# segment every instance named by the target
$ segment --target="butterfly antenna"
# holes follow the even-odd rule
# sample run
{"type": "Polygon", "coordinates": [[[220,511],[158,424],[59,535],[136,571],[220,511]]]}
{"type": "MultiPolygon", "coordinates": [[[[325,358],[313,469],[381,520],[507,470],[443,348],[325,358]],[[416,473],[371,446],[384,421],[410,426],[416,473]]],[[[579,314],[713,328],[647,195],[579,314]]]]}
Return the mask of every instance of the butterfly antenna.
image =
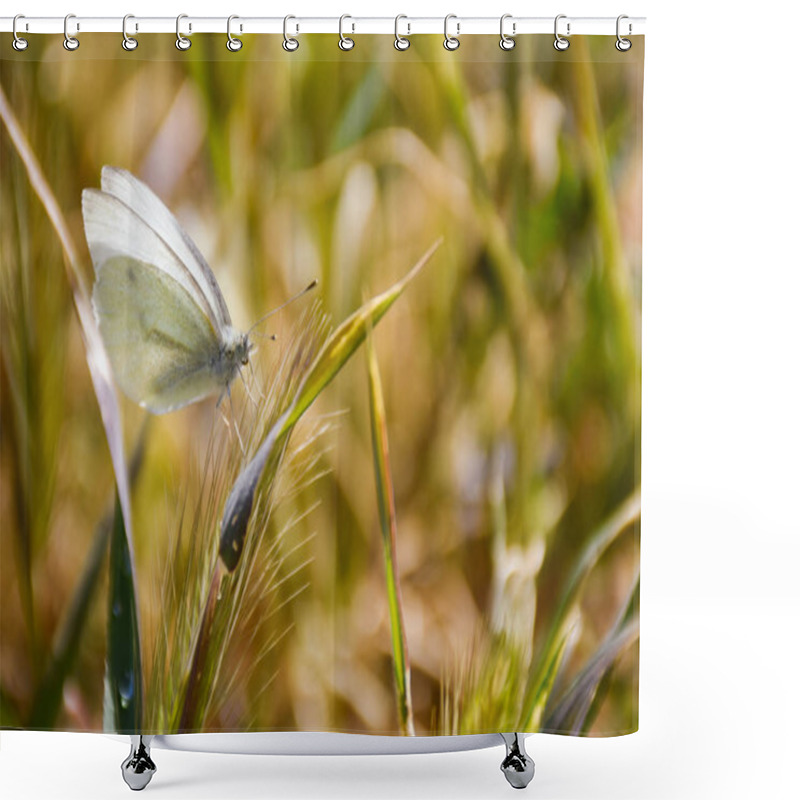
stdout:
{"type": "Polygon", "coordinates": [[[318,283],[318,279],[314,279],[310,284],[280,305],[269,312],[262,317],[255,323],[250,328],[247,332],[248,335],[259,325],[267,319],[307,293],[316,287],[318,283]]]}

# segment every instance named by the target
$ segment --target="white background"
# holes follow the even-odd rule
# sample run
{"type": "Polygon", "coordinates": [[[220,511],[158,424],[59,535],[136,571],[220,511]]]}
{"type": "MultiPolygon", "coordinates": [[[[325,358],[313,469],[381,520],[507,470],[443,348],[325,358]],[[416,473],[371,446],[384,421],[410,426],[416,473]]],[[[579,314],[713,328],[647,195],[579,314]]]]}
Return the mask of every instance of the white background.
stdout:
{"type": "MultiPolygon", "coordinates": [[[[18,0],[19,8],[4,7],[3,14],[160,15],[365,15],[532,15],[615,16],[621,13],[648,17],[645,77],[642,614],[640,733],[619,739],[582,740],[553,736],[532,737],[528,743],[538,769],[527,795],[544,798],[797,798],[800,794],[796,767],[800,699],[798,658],[800,633],[800,529],[797,501],[800,447],[798,192],[797,62],[794,54],[800,23],[797,4],[764,3],[614,2],[527,3],[462,0],[390,3],[347,0],[347,7],[303,0],[277,5],[238,0],[233,8],[218,0],[125,0],[18,0]]],[[[159,770],[146,793],[160,798],[447,798],[511,797],[500,771],[501,748],[472,753],[393,757],[308,758],[203,755],[154,751],[159,770]]],[[[3,732],[0,753],[0,792],[3,798],[129,798],[118,769],[128,745],[97,735],[3,732]]]]}

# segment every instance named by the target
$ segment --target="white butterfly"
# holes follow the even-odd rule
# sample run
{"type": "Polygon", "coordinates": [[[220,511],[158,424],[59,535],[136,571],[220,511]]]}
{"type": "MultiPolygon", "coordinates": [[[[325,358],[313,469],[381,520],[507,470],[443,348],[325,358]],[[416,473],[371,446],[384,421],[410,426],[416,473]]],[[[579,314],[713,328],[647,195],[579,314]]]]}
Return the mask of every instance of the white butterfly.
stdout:
{"type": "Polygon", "coordinates": [[[229,311],[210,267],[173,215],[147,186],[126,170],[104,166],[101,175],[101,190],[85,189],[82,195],[83,224],[96,275],[93,293],[94,310],[118,385],[128,397],[155,414],[166,413],[215,393],[222,395],[249,359],[252,346],[248,336],[232,327],[229,311]]]}

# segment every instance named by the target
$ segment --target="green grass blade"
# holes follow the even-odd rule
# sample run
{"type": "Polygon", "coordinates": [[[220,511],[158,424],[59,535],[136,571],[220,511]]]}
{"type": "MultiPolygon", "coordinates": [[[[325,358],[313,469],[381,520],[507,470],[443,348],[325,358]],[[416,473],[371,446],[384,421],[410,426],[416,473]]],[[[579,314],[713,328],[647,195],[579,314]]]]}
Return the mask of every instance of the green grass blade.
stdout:
{"type": "Polygon", "coordinates": [[[29,727],[36,729],[48,729],[54,726],[61,708],[64,682],[74,663],[82,635],[104,562],[113,525],[113,516],[108,516],[99,523],[80,580],[76,588],[54,644],[52,655],[35,698],[29,719],[29,727]]]}
{"type": "Polygon", "coordinates": [[[269,432],[253,458],[238,477],[225,505],[222,522],[219,555],[228,570],[233,572],[240,559],[253,506],[254,495],[267,462],[285,443],[294,426],[314,401],[340,370],[364,340],[368,327],[376,325],[441,244],[439,239],[406,275],[386,291],[365,303],[341,324],[326,341],[299,387],[294,399],[269,432]]]}
{"type": "Polygon", "coordinates": [[[404,277],[383,293],[366,302],[340,325],[322,348],[297,394],[283,427],[284,432],[290,430],[325,387],[335,376],[365,339],[368,328],[376,325],[432,256],[441,244],[441,239],[435,242],[409,272],[404,277]]]}
{"type": "Polygon", "coordinates": [[[530,671],[521,723],[521,730],[528,730],[532,723],[535,708],[540,708],[548,699],[540,694],[545,683],[542,678],[552,667],[555,652],[561,648],[565,639],[569,616],[576,604],[586,579],[603,554],[619,535],[639,518],[641,510],[641,494],[636,490],[605,522],[588,540],[566,584],[550,624],[549,631],[536,666],[530,671]]]}
{"type": "Polygon", "coordinates": [[[533,701],[530,708],[526,713],[524,720],[519,726],[521,730],[539,729],[547,703],[560,670],[573,628],[568,628],[563,634],[549,653],[549,657],[538,672],[539,676],[538,681],[534,686],[532,692],[533,701]]]}
{"type": "Polygon", "coordinates": [[[372,338],[371,331],[367,338],[370,414],[373,458],[380,523],[381,527],[392,642],[394,682],[401,730],[405,735],[414,735],[414,729],[408,654],[402,611],[402,604],[396,556],[397,522],[392,478],[389,457],[389,449],[385,410],[380,375],[372,338]]]}
{"type": "MultiPolygon", "coordinates": [[[[99,524],[79,581],[61,621],[43,679],[37,691],[29,719],[29,727],[46,729],[54,726],[63,701],[63,685],[74,664],[81,641],[90,609],[100,577],[115,519],[115,509],[113,505],[99,524]]],[[[149,426],[147,420],[143,426],[134,452],[129,464],[129,472],[132,489],[136,485],[143,460],[146,437],[149,426]]]]}
{"type": "Polygon", "coordinates": [[[134,577],[121,506],[117,497],[111,534],[107,631],[107,649],[105,683],[104,725],[119,733],[137,733],[141,726],[143,701],[142,692],[143,686],[137,608],[134,586],[134,577]]]}

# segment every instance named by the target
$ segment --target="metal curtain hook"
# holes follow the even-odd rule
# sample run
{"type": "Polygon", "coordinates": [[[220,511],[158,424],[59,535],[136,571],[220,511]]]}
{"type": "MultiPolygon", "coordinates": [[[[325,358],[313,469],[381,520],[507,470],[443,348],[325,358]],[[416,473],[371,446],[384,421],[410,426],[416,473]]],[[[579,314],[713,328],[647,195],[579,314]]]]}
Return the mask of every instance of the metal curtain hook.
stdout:
{"type": "Polygon", "coordinates": [[[283,28],[283,34],[284,40],[282,44],[284,50],[288,52],[295,52],[300,46],[299,40],[288,35],[288,24],[289,20],[294,20],[297,18],[291,15],[287,15],[284,19],[283,28]]]}
{"type": "MultiPolygon", "coordinates": [[[[188,18],[188,14],[179,14],[176,19],[176,48],[182,51],[188,50],[191,46],[191,40],[183,35],[180,28],[182,19],[188,18]]],[[[189,32],[191,32],[191,22],[189,28],[189,32]]]]}
{"type": "MultiPolygon", "coordinates": [[[[617,40],[615,44],[616,49],[621,52],[625,52],[631,49],[632,45],[631,39],[623,38],[620,33],[620,24],[623,19],[629,19],[628,15],[621,15],[617,18],[616,27],[616,34],[617,40]]],[[[629,22],[628,26],[629,30],[628,29],[629,36],[631,32],[631,26],[629,22]]]]}
{"type": "MultiPolygon", "coordinates": [[[[231,32],[231,25],[232,21],[240,18],[235,15],[228,16],[227,27],[227,34],[228,40],[226,44],[227,49],[231,52],[237,52],[243,48],[243,41],[233,36],[231,32]]],[[[240,30],[241,32],[241,25],[240,30]]]]}
{"type": "Polygon", "coordinates": [[[503,14],[500,20],[500,38],[499,45],[502,50],[507,51],[514,49],[516,43],[513,37],[516,33],[516,23],[512,21],[512,36],[510,37],[505,34],[504,29],[504,24],[506,19],[512,19],[512,14],[503,14]]]}
{"type": "MultiPolygon", "coordinates": [[[[79,47],[79,43],[78,39],[70,35],[68,30],[69,20],[77,18],[75,14],[67,14],[64,19],[64,38],[63,47],[69,51],[75,51],[79,47]]],[[[79,24],[76,23],[76,32],[79,31],[79,24]]]]}
{"type": "Polygon", "coordinates": [[[460,23],[456,23],[456,35],[455,37],[451,37],[448,32],[448,27],[450,19],[457,19],[457,14],[448,14],[444,20],[444,36],[443,47],[449,51],[455,51],[460,45],[460,41],[457,36],[460,31],[460,23]]]}
{"type": "Polygon", "coordinates": [[[25,39],[18,36],[17,29],[17,24],[19,19],[25,19],[24,15],[19,14],[14,16],[12,26],[13,39],[12,44],[13,48],[17,51],[23,51],[27,49],[29,42],[25,39]]]}
{"type": "MultiPolygon", "coordinates": [[[[555,17],[554,30],[555,37],[554,46],[556,50],[561,51],[567,50],[570,44],[569,40],[560,36],[558,29],[559,20],[567,18],[567,15],[560,14],[555,17]]],[[[567,26],[567,36],[570,36],[570,24],[568,21],[567,26]]]]}
{"type": "Polygon", "coordinates": [[[127,34],[127,20],[136,18],[131,14],[127,14],[123,17],[122,26],[122,41],[121,45],[124,50],[129,51],[135,50],[138,46],[138,39],[131,37],[127,34]]]}
{"type": "MultiPolygon", "coordinates": [[[[354,39],[344,36],[343,29],[343,24],[345,19],[353,19],[349,14],[345,14],[340,17],[339,24],[339,48],[344,51],[350,51],[355,45],[354,39]]],[[[351,22],[353,33],[355,30],[355,24],[351,22]]]]}
{"type": "MultiPolygon", "coordinates": [[[[410,39],[400,36],[399,31],[399,21],[402,19],[408,19],[406,15],[402,14],[395,17],[395,38],[394,47],[399,51],[406,51],[410,46],[410,39]]],[[[410,35],[410,23],[407,23],[408,35],[410,35]]]]}

